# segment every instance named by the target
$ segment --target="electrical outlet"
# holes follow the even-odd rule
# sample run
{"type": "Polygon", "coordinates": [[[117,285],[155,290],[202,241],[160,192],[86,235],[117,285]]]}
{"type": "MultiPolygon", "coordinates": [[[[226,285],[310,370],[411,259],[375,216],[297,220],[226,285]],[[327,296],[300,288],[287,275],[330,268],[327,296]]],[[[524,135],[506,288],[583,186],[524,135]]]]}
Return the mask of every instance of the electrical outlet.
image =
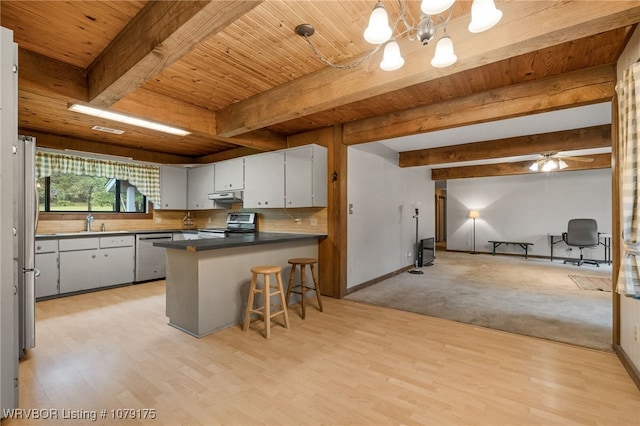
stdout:
{"type": "Polygon", "coordinates": [[[212,217],[208,217],[208,224],[211,224],[212,222],[212,217]]]}
{"type": "Polygon", "coordinates": [[[297,218],[293,220],[295,221],[295,223],[300,225],[302,223],[301,219],[297,218]]]}
{"type": "Polygon", "coordinates": [[[310,221],[310,225],[312,226],[316,226],[318,225],[318,221],[317,218],[311,218],[310,221]]]}
{"type": "Polygon", "coordinates": [[[412,257],[412,253],[410,252],[408,252],[407,255],[408,258],[412,257]]]}
{"type": "Polygon", "coordinates": [[[157,224],[161,224],[162,222],[162,218],[158,217],[155,218],[155,223],[157,224]]]}
{"type": "Polygon", "coordinates": [[[637,324],[635,324],[634,327],[634,339],[636,343],[640,343],[640,326],[637,324]]]}

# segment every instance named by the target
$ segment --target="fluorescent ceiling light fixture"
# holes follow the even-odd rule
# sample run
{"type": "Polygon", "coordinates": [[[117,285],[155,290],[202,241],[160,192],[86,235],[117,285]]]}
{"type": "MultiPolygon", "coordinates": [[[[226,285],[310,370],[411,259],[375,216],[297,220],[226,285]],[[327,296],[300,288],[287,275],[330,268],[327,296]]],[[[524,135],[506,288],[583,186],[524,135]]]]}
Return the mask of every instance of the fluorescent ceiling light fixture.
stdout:
{"type": "Polygon", "coordinates": [[[119,122],[171,134],[179,136],[185,136],[191,133],[190,132],[177,128],[129,116],[122,114],[78,104],[72,104],[68,109],[72,111],[119,122]]]}

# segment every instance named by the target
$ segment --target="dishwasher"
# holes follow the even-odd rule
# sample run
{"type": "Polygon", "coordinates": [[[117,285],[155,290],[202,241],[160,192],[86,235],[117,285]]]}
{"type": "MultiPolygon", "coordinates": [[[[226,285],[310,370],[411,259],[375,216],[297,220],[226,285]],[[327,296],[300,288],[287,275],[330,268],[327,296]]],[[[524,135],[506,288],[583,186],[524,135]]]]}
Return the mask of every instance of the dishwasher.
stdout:
{"type": "Polygon", "coordinates": [[[152,280],[164,279],[166,275],[166,249],[162,247],[155,247],[152,243],[162,241],[172,241],[172,233],[146,233],[144,234],[136,234],[136,251],[135,274],[135,282],[140,282],[152,280]]]}

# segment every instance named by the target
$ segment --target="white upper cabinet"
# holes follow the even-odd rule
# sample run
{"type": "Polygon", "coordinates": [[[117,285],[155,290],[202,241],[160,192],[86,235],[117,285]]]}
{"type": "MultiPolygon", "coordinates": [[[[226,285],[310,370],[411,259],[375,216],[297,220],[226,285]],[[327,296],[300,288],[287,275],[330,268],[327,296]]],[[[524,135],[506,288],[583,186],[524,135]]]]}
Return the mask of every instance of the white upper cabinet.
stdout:
{"type": "Polygon", "coordinates": [[[238,159],[227,160],[214,163],[215,169],[214,192],[239,191],[244,189],[244,158],[236,158],[238,159]]]}
{"type": "Polygon", "coordinates": [[[187,210],[196,210],[211,209],[215,208],[215,202],[207,197],[209,194],[214,192],[214,164],[210,164],[205,166],[189,168],[187,174],[187,210]]]}
{"type": "Polygon", "coordinates": [[[160,179],[161,201],[161,205],[155,205],[155,209],[180,210],[184,210],[187,206],[187,191],[184,190],[187,188],[187,168],[176,166],[160,166],[160,179]]]}
{"type": "Polygon", "coordinates": [[[285,206],[289,208],[298,207],[323,207],[327,206],[327,148],[314,144],[285,150],[285,206]]]}
{"type": "Polygon", "coordinates": [[[245,157],[245,186],[243,200],[243,208],[280,208],[284,207],[285,195],[285,152],[281,151],[269,152],[271,153],[259,154],[245,157]]]}

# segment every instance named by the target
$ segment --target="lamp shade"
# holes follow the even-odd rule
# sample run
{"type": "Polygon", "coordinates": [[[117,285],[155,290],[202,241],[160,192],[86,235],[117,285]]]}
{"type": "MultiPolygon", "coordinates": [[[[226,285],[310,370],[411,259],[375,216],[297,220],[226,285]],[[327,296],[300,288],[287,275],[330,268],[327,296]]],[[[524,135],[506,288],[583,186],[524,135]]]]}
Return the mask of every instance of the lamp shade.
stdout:
{"type": "Polygon", "coordinates": [[[368,27],[364,30],[364,37],[366,41],[372,44],[380,44],[384,43],[390,39],[392,34],[392,30],[389,25],[388,20],[388,16],[383,4],[379,1],[374,8],[370,16],[368,27]]]}
{"type": "Polygon", "coordinates": [[[471,16],[471,21],[468,27],[468,30],[473,33],[477,33],[485,31],[496,25],[502,19],[502,12],[497,9],[493,0],[474,0],[472,5],[471,16]]]}
{"type": "Polygon", "coordinates": [[[477,211],[472,211],[474,210],[470,211],[469,216],[470,218],[477,219],[479,216],[479,212],[477,211]]]}
{"type": "Polygon", "coordinates": [[[443,12],[451,7],[456,0],[422,0],[421,5],[421,11],[428,15],[436,15],[443,12]]]}
{"type": "Polygon", "coordinates": [[[386,71],[392,71],[396,70],[400,68],[404,65],[404,59],[402,58],[399,46],[396,41],[391,41],[386,44],[384,51],[383,59],[380,64],[380,68],[386,71]]]}
{"type": "Polygon", "coordinates": [[[443,35],[439,40],[436,46],[434,58],[431,61],[431,65],[435,67],[441,68],[446,67],[452,65],[457,61],[457,57],[454,53],[452,39],[447,35],[443,35]]]}

